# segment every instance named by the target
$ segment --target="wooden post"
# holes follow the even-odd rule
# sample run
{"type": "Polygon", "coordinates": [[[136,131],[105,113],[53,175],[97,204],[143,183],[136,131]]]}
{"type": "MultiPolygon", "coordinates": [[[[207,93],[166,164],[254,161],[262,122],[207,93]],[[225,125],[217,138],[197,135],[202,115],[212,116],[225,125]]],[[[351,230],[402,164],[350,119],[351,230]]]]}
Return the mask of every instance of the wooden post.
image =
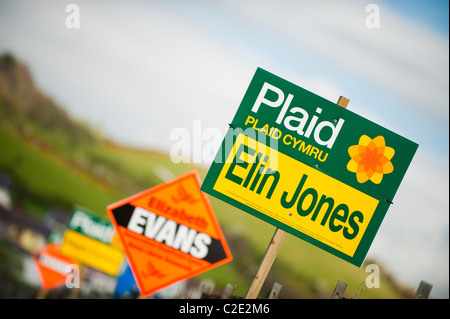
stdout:
{"type": "Polygon", "coordinates": [[[221,296],[221,299],[230,299],[235,289],[234,285],[230,283],[228,283],[225,288],[221,296]]]}
{"type": "Polygon", "coordinates": [[[43,287],[40,287],[35,297],[35,299],[45,299],[47,296],[49,292],[49,290],[43,287]]]}
{"type": "Polygon", "coordinates": [[[341,106],[342,107],[346,108],[349,102],[349,99],[346,98],[342,96],[340,96],[338,100],[337,105],[341,106]]]}
{"type": "MultiPolygon", "coordinates": [[[[285,231],[277,227],[271,241],[268,247],[258,270],[248,291],[245,298],[248,299],[256,299],[271,267],[278,252],[285,237],[286,233],[285,231]]],[[[337,105],[346,108],[350,100],[342,96],[340,96],[338,100],[337,105]]]]}
{"type": "Polygon", "coordinates": [[[285,237],[286,233],[285,231],[277,227],[265,254],[258,270],[249,289],[245,298],[248,299],[256,299],[271,267],[278,252],[285,237]]]}
{"type": "MultiPolygon", "coordinates": [[[[347,287],[347,284],[338,280],[338,281],[334,290],[332,294],[331,299],[342,299],[345,291],[347,287]]],[[[350,100],[342,96],[340,96],[338,100],[337,105],[342,106],[340,107],[346,108],[350,100]]]]}
{"type": "Polygon", "coordinates": [[[338,281],[330,299],[343,299],[344,293],[347,287],[347,284],[338,280],[338,281]]]}
{"type": "Polygon", "coordinates": [[[77,288],[73,287],[74,288],[70,288],[69,287],[70,291],[68,295],[67,299],[77,299],[81,288],[77,288]]]}
{"type": "Polygon", "coordinates": [[[416,293],[414,297],[414,299],[428,299],[432,288],[432,285],[422,280],[420,283],[416,293]]]}
{"type": "Polygon", "coordinates": [[[275,282],[267,298],[268,299],[278,299],[278,297],[282,287],[282,285],[276,282],[275,282]]]}

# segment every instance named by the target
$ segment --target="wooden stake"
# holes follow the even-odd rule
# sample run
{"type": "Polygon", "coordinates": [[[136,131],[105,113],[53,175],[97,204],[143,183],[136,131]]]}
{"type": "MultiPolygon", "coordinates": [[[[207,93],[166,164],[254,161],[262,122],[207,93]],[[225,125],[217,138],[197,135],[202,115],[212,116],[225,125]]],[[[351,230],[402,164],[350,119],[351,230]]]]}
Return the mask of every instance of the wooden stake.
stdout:
{"type": "Polygon", "coordinates": [[[245,298],[248,299],[256,299],[271,267],[277,254],[286,235],[286,232],[280,228],[276,228],[275,232],[269,245],[264,256],[260,266],[253,280],[252,284],[249,289],[245,298]]]}
{"type": "Polygon", "coordinates": [[[343,299],[344,293],[347,287],[347,284],[338,280],[338,281],[334,290],[332,294],[331,299],[343,299]]]}
{"type": "Polygon", "coordinates": [[[275,282],[267,298],[268,299],[277,299],[280,293],[282,286],[282,285],[276,282],[275,282]]]}
{"type": "Polygon", "coordinates": [[[47,297],[49,290],[43,287],[40,287],[36,295],[35,299],[45,299],[47,297]]]}
{"type": "Polygon", "coordinates": [[[420,283],[416,293],[414,297],[414,299],[428,299],[431,291],[432,289],[432,285],[422,280],[420,283]]]}
{"type": "MultiPolygon", "coordinates": [[[[245,299],[256,299],[271,267],[277,254],[286,235],[285,231],[277,227],[269,245],[264,256],[260,266],[246,295],[245,299]]],[[[340,96],[337,103],[340,107],[346,108],[350,100],[342,96],[340,96]]]]}
{"type": "Polygon", "coordinates": [[[228,283],[225,288],[221,296],[221,299],[230,299],[235,289],[235,286],[233,284],[229,283],[228,283]]]}
{"type": "Polygon", "coordinates": [[[80,293],[80,288],[78,288],[72,287],[74,288],[70,288],[69,287],[70,291],[68,295],[67,299],[77,299],[78,297],[79,291],[80,293]]]}
{"type": "Polygon", "coordinates": [[[342,107],[346,108],[349,102],[349,99],[346,98],[342,96],[340,96],[338,100],[337,105],[341,106],[342,107]]]}

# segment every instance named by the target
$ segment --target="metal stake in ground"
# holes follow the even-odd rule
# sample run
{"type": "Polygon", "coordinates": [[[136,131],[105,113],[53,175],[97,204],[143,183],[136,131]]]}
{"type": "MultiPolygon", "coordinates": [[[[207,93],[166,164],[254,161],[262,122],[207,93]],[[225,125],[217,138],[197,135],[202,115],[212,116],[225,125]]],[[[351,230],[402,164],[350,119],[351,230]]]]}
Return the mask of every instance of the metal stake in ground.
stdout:
{"type": "MultiPolygon", "coordinates": [[[[247,293],[245,299],[256,299],[265,280],[268,274],[277,254],[286,235],[285,231],[277,227],[269,245],[264,256],[259,268],[247,293]]],[[[340,96],[338,100],[337,105],[346,108],[350,100],[342,96],[340,96]]]]}

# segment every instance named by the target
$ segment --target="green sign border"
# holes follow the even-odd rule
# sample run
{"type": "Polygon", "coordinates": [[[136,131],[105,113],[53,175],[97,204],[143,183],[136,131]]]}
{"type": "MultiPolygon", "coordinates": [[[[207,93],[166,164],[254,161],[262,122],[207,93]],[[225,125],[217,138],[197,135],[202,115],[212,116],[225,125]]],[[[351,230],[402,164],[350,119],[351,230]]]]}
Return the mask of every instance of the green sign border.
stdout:
{"type": "MultiPolygon", "coordinates": [[[[247,90],[229,129],[203,182],[201,190],[294,235],[359,267],[361,266],[379,228],[418,147],[417,144],[379,125],[298,86],[258,67],[247,90]],[[288,131],[282,125],[275,122],[279,111],[273,107],[265,106],[261,107],[256,114],[250,111],[265,81],[285,91],[291,93],[294,97],[288,110],[294,107],[300,107],[313,115],[317,107],[321,107],[320,121],[333,121],[337,119],[344,119],[345,121],[333,146],[329,149],[316,143],[311,137],[307,142],[329,154],[326,161],[322,163],[315,158],[306,155],[279,141],[278,146],[278,151],[350,186],[374,198],[379,199],[379,203],[353,257],[347,255],[307,235],[213,189],[225,161],[225,141],[236,135],[235,129],[239,128],[243,130],[253,125],[244,123],[249,115],[256,117],[262,121],[259,126],[266,124],[293,135],[297,133],[288,131]],[[356,179],[356,174],[347,170],[346,166],[349,160],[348,147],[352,145],[357,145],[362,135],[367,135],[372,139],[380,135],[385,136],[387,146],[395,148],[395,155],[391,160],[395,170],[390,174],[384,175],[381,183],[377,185],[370,181],[360,184],[356,179]]],[[[271,137],[267,137],[266,142],[270,147],[271,137]]]]}

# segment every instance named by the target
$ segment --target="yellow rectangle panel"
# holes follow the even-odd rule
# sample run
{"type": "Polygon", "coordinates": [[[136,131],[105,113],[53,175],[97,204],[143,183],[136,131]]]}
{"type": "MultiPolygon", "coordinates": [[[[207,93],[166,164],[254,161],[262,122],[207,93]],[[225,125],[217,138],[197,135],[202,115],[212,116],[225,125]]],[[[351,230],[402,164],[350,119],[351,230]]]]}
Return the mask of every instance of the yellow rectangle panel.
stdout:
{"type": "Polygon", "coordinates": [[[67,229],[64,235],[61,246],[61,253],[74,258],[81,263],[99,270],[112,276],[117,276],[124,256],[121,250],[73,230],[67,229]]]}
{"type": "Polygon", "coordinates": [[[213,188],[217,191],[282,223],[341,252],[349,256],[353,256],[376,209],[379,201],[327,175],[243,134],[239,134],[235,143],[232,148],[213,188]]]}

